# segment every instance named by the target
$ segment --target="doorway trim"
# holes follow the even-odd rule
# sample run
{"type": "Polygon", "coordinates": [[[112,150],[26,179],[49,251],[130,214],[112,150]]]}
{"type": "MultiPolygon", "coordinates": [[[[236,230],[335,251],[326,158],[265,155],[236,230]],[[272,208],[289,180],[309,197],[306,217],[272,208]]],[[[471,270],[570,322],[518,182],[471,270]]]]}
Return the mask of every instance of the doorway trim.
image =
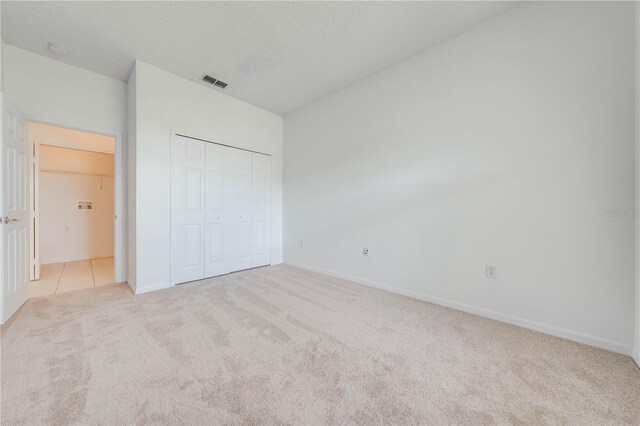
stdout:
{"type": "MultiPolygon", "coordinates": [[[[104,136],[113,137],[115,141],[114,164],[114,278],[117,283],[127,282],[126,260],[127,256],[126,249],[127,236],[126,215],[126,200],[127,194],[125,169],[126,151],[123,142],[123,135],[98,131],[42,120],[33,117],[29,117],[29,123],[37,123],[72,130],[96,134],[104,136]]],[[[34,140],[30,137],[31,160],[33,161],[34,152],[33,148],[34,140]]],[[[33,187],[33,175],[30,174],[29,181],[29,188],[33,187]]],[[[30,271],[33,267],[32,260],[30,260],[30,271]]]]}

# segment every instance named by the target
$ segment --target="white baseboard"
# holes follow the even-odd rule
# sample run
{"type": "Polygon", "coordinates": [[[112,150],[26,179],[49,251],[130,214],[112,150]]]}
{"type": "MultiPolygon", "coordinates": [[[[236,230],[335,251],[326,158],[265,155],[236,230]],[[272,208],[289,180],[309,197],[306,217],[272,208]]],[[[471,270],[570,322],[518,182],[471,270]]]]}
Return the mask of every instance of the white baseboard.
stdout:
{"type": "Polygon", "coordinates": [[[142,287],[135,286],[131,288],[133,290],[135,295],[138,295],[158,290],[160,290],[173,287],[173,285],[169,283],[157,283],[159,284],[150,285],[142,287]]]}
{"type": "Polygon", "coordinates": [[[633,351],[632,356],[632,357],[640,369],[640,349],[637,345],[633,351]]]}
{"type": "Polygon", "coordinates": [[[633,351],[632,346],[591,335],[554,326],[506,314],[432,296],[407,290],[361,278],[285,259],[284,263],[289,265],[343,279],[364,285],[384,290],[439,305],[518,326],[595,347],[630,356],[633,351]]]}

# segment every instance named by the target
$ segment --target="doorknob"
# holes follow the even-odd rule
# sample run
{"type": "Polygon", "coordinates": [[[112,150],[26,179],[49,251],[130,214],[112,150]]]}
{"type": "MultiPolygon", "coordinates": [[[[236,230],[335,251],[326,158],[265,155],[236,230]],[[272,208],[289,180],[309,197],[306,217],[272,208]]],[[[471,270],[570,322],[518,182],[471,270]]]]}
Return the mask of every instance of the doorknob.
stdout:
{"type": "Polygon", "coordinates": [[[3,220],[4,224],[8,224],[10,222],[16,222],[19,220],[14,218],[10,218],[7,216],[5,216],[3,220]]]}

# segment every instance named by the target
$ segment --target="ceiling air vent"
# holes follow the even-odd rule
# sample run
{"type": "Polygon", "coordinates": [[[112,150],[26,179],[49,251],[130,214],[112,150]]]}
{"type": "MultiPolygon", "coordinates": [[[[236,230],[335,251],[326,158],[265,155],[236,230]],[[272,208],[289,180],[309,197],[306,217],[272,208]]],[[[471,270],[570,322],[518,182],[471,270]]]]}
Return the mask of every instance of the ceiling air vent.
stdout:
{"type": "Polygon", "coordinates": [[[202,81],[203,81],[221,88],[223,89],[227,87],[228,84],[222,81],[205,74],[201,77],[202,81]]]}

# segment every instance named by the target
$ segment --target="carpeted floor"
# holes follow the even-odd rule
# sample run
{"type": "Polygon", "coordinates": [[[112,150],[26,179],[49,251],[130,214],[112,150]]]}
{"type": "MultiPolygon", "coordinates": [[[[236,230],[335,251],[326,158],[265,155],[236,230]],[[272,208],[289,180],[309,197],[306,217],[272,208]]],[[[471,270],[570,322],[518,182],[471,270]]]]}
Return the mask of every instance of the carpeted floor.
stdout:
{"type": "Polygon", "coordinates": [[[315,424],[476,424],[497,423],[640,424],[640,371],[630,358],[438,306],[282,265],[239,273],[134,297],[127,286],[110,286],[30,300],[2,330],[1,424],[315,424]]]}

